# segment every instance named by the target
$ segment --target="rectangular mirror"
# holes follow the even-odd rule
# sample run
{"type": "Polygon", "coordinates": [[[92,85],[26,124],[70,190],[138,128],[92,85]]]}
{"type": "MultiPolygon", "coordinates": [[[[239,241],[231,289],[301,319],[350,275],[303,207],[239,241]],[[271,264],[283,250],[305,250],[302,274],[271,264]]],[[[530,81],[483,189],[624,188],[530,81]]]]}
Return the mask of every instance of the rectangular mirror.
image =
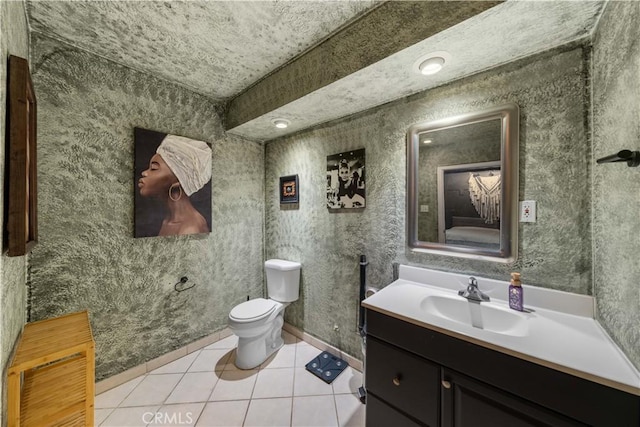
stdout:
{"type": "Polygon", "coordinates": [[[507,104],[485,110],[418,124],[411,127],[407,135],[407,226],[409,247],[415,251],[502,262],[514,262],[517,256],[518,151],[519,113],[517,105],[507,104]]]}

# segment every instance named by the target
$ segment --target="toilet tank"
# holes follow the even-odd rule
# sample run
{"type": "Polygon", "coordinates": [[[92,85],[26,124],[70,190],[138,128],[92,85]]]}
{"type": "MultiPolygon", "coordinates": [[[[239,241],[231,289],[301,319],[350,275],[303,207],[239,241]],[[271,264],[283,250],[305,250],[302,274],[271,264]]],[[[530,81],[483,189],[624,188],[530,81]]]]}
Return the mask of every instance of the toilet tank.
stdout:
{"type": "Polygon", "coordinates": [[[300,277],[301,263],[277,259],[272,259],[265,262],[265,266],[268,294],[269,298],[283,303],[296,301],[299,297],[300,277]]]}

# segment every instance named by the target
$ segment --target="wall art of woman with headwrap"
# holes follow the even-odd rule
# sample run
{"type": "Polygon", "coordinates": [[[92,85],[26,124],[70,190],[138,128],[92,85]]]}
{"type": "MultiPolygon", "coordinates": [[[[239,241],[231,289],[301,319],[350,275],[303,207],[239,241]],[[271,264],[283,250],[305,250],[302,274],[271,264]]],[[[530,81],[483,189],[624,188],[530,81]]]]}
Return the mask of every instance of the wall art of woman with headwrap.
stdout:
{"type": "Polygon", "coordinates": [[[136,160],[135,237],[161,236],[209,233],[211,228],[211,184],[212,150],[205,142],[174,135],[136,128],[135,133],[136,160]]]}

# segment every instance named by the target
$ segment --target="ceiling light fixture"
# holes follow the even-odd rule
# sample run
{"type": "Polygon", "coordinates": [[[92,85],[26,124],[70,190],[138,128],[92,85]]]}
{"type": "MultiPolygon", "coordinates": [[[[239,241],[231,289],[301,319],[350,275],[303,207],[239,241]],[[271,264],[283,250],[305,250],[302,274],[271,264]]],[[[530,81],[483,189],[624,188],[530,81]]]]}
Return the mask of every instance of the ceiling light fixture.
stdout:
{"type": "Polygon", "coordinates": [[[288,127],[290,123],[288,120],[284,119],[276,119],[272,120],[272,122],[275,127],[281,129],[287,128],[288,127]]]}
{"type": "Polygon", "coordinates": [[[423,75],[431,75],[436,73],[440,71],[451,58],[451,56],[448,52],[442,51],[437,51],[428,54],[421,57],[416,60],[413,66],[414,71],[423,75]]]}
{"type": "Polygon", "coordinates": [[[445,62],[444,58],[440,57],[433,57],[426,60],[418,66],[420,70],[423,75],[428,75],[435,74],[443,68],[445,62]]]}
{"type": "Polygon", "coordinates": [[[424,145],[425,144],[429,144],[433,142],[432,139],[426,139],[422,141],[424,145]]]}

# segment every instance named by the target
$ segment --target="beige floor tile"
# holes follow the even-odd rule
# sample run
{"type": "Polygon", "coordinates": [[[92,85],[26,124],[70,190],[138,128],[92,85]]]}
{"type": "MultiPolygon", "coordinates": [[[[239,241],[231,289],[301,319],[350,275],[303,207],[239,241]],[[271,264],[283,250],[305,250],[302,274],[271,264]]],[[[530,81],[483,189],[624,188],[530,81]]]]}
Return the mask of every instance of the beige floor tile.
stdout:
{"type": "Polygon", "coordinates": [[[292,421],[292,425],[298,427],[308,426],[329,427],[338,426],[335,403],[334,399],[331,394],[326,396],[305,396],[293,398],[292,421]]]}
{"type": "MultiPolygon", "coordinates": [[[[224,366],[224,371],[230,371],[239,370],[241,369],[236,366],[235,367],[235,362],[237,349],[232,349],[234,350],[230,350],[230,354],[224,366]]],[[[259,367],[254,368],[259,370],[259,367]]]]}
{"type": "Polygon", "coordinates": [[[293,393],[294,368],[276,368],[272,369],[266,369],[259,371],[255,387],[253,393],[252,398],[259,398],[291,397],[293,393]]]}
{"type": "Polygon", "coordinates": [[[222,349],[232,349],[237,347],[238,337],[234,335],[221,339],[221,340],[209,345],[210,346],[205,347],[205,350],[222,349]]]}
{"type": "Polygon", "coordinates": [[[358,388],[362,386],[362,374],[356,370],[351,367],[347,367],[332,383],[334,394],[340,394],[357,393],[358,388]]]}
{"type": "Polygon", "coordinates": [[[180,358],[163,366],[149,372],[149,374],[156,374],[179,373],[185,373],[200,353],[200,351],[196,351],[180,358]]]}
{"type": "Polygon", "coordinates": [[[333,390],[332,385],[326,383],[308,371],[304,368],[295,368],[294,392],[294,396],[330,395],[333,394],[333,390]]]}
{"type": "Polygon", "coordinates": [[[152,420],[160,406],[138,406],[140,407],[122,408],[118,408],[114,410],[100,426],[101,427],[134,427],[145,426],[152,420]]]}
{"type": "Polygon", "coordinates": [[[167,404],[180,403],[207,402],[218,380],[218,375],[214,372],[187,372],[181,379],[166,401],[167,404]]]}
{"type": "Polygon", "coordinates": [[[246,400],[250,399],[256,382],[258,370],[239,370],[237,371],[223,371],[220,376],[209,399],[211,401],[238,400],[246,400]]]}
{"type": "Polygon", "coordinates": [[[188,403],[165,405],[158,410],[154,416],[155,418],[147,425],[155,427],[189,427],[194,426],[200,415],[206,403],[202,402],[203,403],[188,403]]]}
{"type": "Polygon", "coordinates": [[[340,427],[365,427],[365,412],[366,406],[360,402],[360,401],[355,395],[347,394],[334,395],[338,418],[340,427]]]}
{"type": "Polygon", "coordinates": [[[244,425],[246,427],[256,427],[258,426],[273,427],[291,426],[291,422],[292,398],[276,398],[274,399],[254,399],[250,402],[244,425]]]}
{"type": "Polygon", "coordinates": [[[271,368],[291,368],[295,366],[295,361],[296,347],[293,345],[285,345],[275,353],[269,357],[266,361],[261,364],[260,369],[271,368]]]}
{"type": "Polygon", "coordinates": [[[304,369],[304,365],[320,354],[321,350],[283,330],[284,346],[257,369],[240,371],[234,364],[237,337],[232,335],[106,392],[96,396],[96,425],[108,426],[232,426],[361,426],[365,425],[365,407],[355,395],[362,384],[362,373],[348,366],[330,386],[304,369]]]}
{"type": "Polygon", "coordinates": [[[111,413],[115,409],[109,408],[105,409],[95,409],[94,412],[94,424],[95,426],[99,426],[111,413]]]}
{"type": "Polygon", "coordinates": [[[145,376],[140,376],[123,384],[96,396],[94,404],[96,409],[101,408],[115,408],[141,383],[145,376]]]}
{"type": "Polygon", "coordinates": [[[344,359],[350,366],[360,372],[362,372],[363,368],[363,364],[362,360],[356,358],[344,352],[340,352],[340,357],[344,359]]]}
{"type": "Polygon", "coordinates": [[[146,406],[162,404],[172,391],[184,374],[159,374],[157,375],[146,375],[140,383],[125,399],[121,404],[120,407],[146,406]]]}
{"type": "Polygon", "coordinates": [[[189,368],[187,372],[196,372],[222,370],[233,350],[225,349],[215,349],[213,350],[202,350],[198,355],[189,368]]]}
{"type": "Polygon", "coordinates": [[[313,359],[318,356],[322,351],[305,342],[301,342],[296,344],[296,349],[295,368],[303,367],[313,359]]]}
{"type": "Polygon", "coordinates": [[[201,415],[196,424],[196,426],[207,427],[219,427],[242,426],[246,415],[249,404],[249,400],[237,400],[233,401],[211,402],[207,403],[201,415]]]}

